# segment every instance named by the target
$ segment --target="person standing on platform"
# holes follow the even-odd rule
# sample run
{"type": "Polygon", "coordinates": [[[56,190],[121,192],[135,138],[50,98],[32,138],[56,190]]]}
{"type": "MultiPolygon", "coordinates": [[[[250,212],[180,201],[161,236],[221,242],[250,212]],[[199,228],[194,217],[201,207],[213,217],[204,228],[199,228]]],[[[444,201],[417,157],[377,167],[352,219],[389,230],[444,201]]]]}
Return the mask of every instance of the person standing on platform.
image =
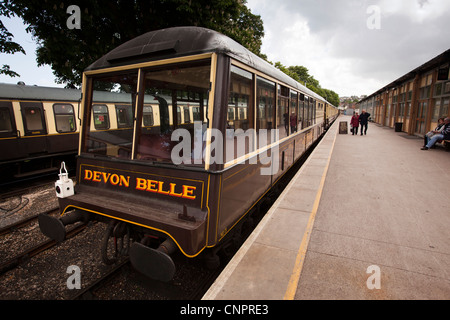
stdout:
{"type": "Polygon", "coordinates": [[[358,113],[356,113],[352,116],[351,121],[351,127],[352,135],[358,134],[359,121],[359,117],[358,113]]]}
{"type": "Polygon", "coordinates": [[[368,134],[367,133],[368,125],[368,120],[370,116],[371,115],[364,110],[362,110],[362,112],[360,116],[359,115],[359,120],[361,127],[361,136],[362,136],[364,132],[364,135],[368,134]],[[364,128],[364,131],[363,130],[364,128]]]}
{"type": "Polygon", "coordinates": [[[292,111],[292,113],[290,117],[291,134],[295,132],[297,132],[297,114],[296,116],[295,111],[292,111]]]}
{"type": "Polygon", "coordinates": [[[442,129],[441,133],[437,134],[434,135],[429,141],[427,145],[421,148],[421,150],[427,150],[432,147],[433,147],[436,142],[442,140],[450,140],[450,118],[446,117],[444,121],[445,124],[443,129],[442,129]]]}

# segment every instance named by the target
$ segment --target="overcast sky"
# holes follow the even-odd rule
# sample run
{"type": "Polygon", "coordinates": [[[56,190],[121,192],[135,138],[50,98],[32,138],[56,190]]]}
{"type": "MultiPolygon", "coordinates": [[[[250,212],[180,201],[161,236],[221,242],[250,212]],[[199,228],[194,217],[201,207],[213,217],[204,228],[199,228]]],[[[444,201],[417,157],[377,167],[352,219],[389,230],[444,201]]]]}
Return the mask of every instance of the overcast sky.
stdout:
{"type": "MultiPolygon", "coordinates": [[[[280,61],[284,66],[299,65],[307,67],[310,74],[320,81],[322,87],[333,90],[342,96],[370,94],[450,48],[450,0],[248,0],[247,5],[254,14],[261,15],[264,24],[265,34],[262,50],[272,62],[280,61]]],[[[14,40],[22,45],[28,55],[19,54],[11,55],[0,54],[0,65],[9,64],[21,77],[11,78],[0,74],[0,82],[15,83],[22,80],[27,84],[33,84],[45,86],[62,86],[54,83],[54,77],[49,66],[37,68],[34,54],[36,47],[30,35],[25,33],[25,26],[17,19],[10,19],[1,18],[10,32],[15,36],[14,40]]]]}
{"type": "Polygon", "coordinates": [[[309,69],[309,73],[319,80],[322,87],[333,90],[342,96],[370,94],[450,48],[450,0],[268,0],[248,0],[248,6],[254,14],[261,15],[264,25],[265,33],[262,50],[272,62],[280,61],[285,66],[302,65],[309,69]]]}

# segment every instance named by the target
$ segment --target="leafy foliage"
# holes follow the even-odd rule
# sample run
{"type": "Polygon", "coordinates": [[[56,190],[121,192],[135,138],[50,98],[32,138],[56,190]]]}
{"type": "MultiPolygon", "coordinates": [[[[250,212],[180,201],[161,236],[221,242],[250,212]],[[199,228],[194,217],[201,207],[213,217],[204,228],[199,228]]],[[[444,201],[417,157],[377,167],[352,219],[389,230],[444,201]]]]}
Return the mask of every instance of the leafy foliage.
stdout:
{"type": "MultiPolygon", "coordinates": [[[[4,25],[2,21],[0,21],[0,53],[13,54],[19,52],[26,54],[22,46],[17,43],[12,41],[13,36],[7,29],[4,25]]],[[[0,74],[4,74],[12,77],[19,76],[19,74],[11,70],[9,65],[3,65],[0,69],[0,74]]],[[[2,3],[0,3],[0,15],[10,17],[9,13],[4,8],[2,3]]]]}
{"type": "Polygon", "coordinates": [[[37,55],[37,61],[39,66],[47,64],[51,66],[56,77],[57,83],[65,83],[67,87],[75,88],[81,86],[83,70],[99,58],[119,45],[149,31],[176,26],[200,26],[216,30],[232,38],[256,54],[260,54],[261,40],[264,34],[261,16],[253,15],[245,5],[245,1],[237,0],[127,0],[100,0],[96,1],[80,0],[68,2],[46,0],[38,2],[32,0],[4,0],[3,5],[6,10],[22,18],[28,26],[27,31],[32,33],[38,44],[37,55]],[[81,11],[80,20],[82,29],[68,29],[66,22],[70,15],[66,13],[68,5],[78,5],[81,11]]]}
{"type": "Polygon", "coordinates": [[[335,106],[339,106],[339,95],[332,90],[326,89],[321,87],[319,81],[314,78],[313,76],[309,75],[309,72],[307,68],[303,66],[293,66],[287,67],[283,65],[279,62],[275,62],[275,67],[282,71],[298,82],[303,83],[307,87],[316,93],[323,97],[328,101],[335,106]]]}

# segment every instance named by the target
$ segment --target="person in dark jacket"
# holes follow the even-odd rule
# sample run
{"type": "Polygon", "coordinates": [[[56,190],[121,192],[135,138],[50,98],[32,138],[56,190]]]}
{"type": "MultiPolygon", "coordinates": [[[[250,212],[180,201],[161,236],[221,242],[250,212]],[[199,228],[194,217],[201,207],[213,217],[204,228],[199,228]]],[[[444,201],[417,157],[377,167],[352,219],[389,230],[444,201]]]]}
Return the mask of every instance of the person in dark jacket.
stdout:
{"type": "Polygon", "coordinates": [[[427,150],[433,146],[437,141],[444,140],[450,140],[450,118],[446,117],[444,121],[445,124],[443,129],[442,129],[441,133],[437,134],[434,135],[429,141],[427,145],[421,148],[421,150],[427,150]]]}
{"type": "Polygon", "coordinates": [[[360,116],[359,115],[359,120],[361,127],[361,135],[362,137],[363,133],[366,135],[367,134],[368,124],[368,120],[370,116],[371,115],[364,110],[362,110],[362,112],[360,116]],[[363,131],[364,128],[364,132],[363,131]]]}
{"type": "Polygon", "coordinates": [[[351,127],[352,135],[358,134],[359,121],[359,117],[358,113],[356,113],[352,116],[351,120],[351,124],[352,128],[351,127]]]}
{"type": "Polygon", "coordinates": [[[445,118],[439,118],[437,127],[432,131],[429,131],[424,137],[424,147],[428,144],[429,140],[436,134],[440,134],[443,129],[445,124],[445,118]]]}
{"type": "Polygon", "coordinates": [[[296,116],[295,111],[292,111],[292,113],[290,117],[291,134],[295,132],[297,132],[297,114],[296,116]]]}

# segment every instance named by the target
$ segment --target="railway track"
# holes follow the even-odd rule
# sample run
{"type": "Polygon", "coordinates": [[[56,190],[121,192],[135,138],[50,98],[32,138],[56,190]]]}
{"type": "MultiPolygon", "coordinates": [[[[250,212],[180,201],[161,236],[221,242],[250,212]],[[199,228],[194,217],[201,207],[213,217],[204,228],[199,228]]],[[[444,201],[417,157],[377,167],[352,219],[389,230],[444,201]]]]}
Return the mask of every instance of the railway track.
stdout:
{"type": "MultiPolygon", "coordinates": [[[[37,221],[39,214],[35,214],[30,216],[29,216],[9,225],[0,228],[0,236],[2,236],[10,233],[26,226],[32,223],[37,221]]],[[[54,207],[44,212],[44,214],[51,215],[55,214],[57,213],[59,209],[58,207],[54,207]]]]}
{"type": "MultiPolygon", "coordinates": [[[[83,290],[66,290],[57,296],[66,300],[107,300],[111,299],[124,300],[130,299],[175,300],[199,300],[227,264],[223,263],[217,270],[207,270],[200,258],[194,261],[183,256],[175,257],[180,268],[173,280],[167,283],[151,280],[137,272],[132,268],[127,259],[112,268],[95,267],[97,271],[92,276],[86,274],[93,267],[86,267],[83,261],[71,258],[62,261],[62,266],[52,264],[55,258],[48,259],[44,253],[42,259],[50,261],[45,263],[48,268],[65,270],[64,263],[77,264],[84,265],[83,274],[83,290]]],[[[57,243],[51,240],[46,240],[21,252],[0,265],[0,275],[21,265],[26,266],[27,272],[35,268],[36,264],[41,264],[40,260],[30,258],[48,250],[53,252],[49,257],[55,257],[65,253],[60,250],[69,253],[68,246],[51,250],[57,243]],[[34,261],[33,264],[24,264],[28,261],[34,261]]],[[[0,237],[18,230],[25,229],[35,221],[37,214],[24,220],[0,229],[0,237]]],[[[270,196],[271,201],[267,201],[257,206],[263,217],[265,209],[270,208],[272,202],[276,200],[276,194],[270,196]]],[[[86,225],[80,225],[68,233],[68,237],[75,239],[82,237],[73,237],[86,228],[86,225]]],[[[81,239],[70,245],[70,247],[84,245],[93,241],[81,239]]],[[[33,299],[47,298],[51,295],[33,295],[33,299]]],[[[301,166],[300,162],[290,175],[294,175],[301,166]]],[[[289,179],[286,175],[287,181],[276,190],[281,191],[289,179]]],[[[54,214],[55,208],[47,210],[46,214],[54,214]]],[[[229,251],[230,259],[238,248],[229,251]]],[[[42,276],[32,276],[36,279],[41,279],[42,276]]],[[[98,255],[99,250],[94,248],[94,252],[98,255]]],[[[18,274],[23,274],[19,267],[18,274]]],[[[7,278],[16,277],[9,274],[7,278]]],[[[63,284],[65,276],[61,276],[63,284]]],[[[29,278],[29,273],[25,276],[29,278]]],[[[96,263],[101,264],[100,260],[96,263]]],[[[37,283],[36,287],[41,286],[37,283]]],[[[38,273],[43,271],[35,271],[38,273]]]]}
{"type": "MultiPolygon", "coordinates": [[[[42,252],[51,248],[58,244],[55,240],[46,240],[26,249],[20,253],[0,264],[0,275],[1,275],[14,268],[18,266],[23,262],[28,260],[42,252]]],[[[76,235],[82,231],[86,228],[86,224],[82,224],[74,227],[67,232],[66,237],[70,238],[76,235]]],[[[29,221],[34,219],[27,219],[29,224],[29,221]]],[[[25,223],[24,221],[20,223],[25,223]]]]}
{"type": "MultiPolygon", "coordinates": [[[[174,260],[181,271],[177,272],[173,280],[167,283],[154,280],[145,277],[133,269],[127,258],[108,272],[82,290],[74,294],[71,298],[73,300],[98,300],[121,299],[150,299],[176,300],[200,300],[224,268],[228,262],[237,251],[241,245],[233,246],[229,249],[222,252],[222,261],[221,266],[213,270],[208,270],[204,267],[204,263],[199,261],[201,258],[195,261],[189,261],[180,256],[174,257],[174,260]],[[124,292],[124,297],[115,295],[118,292],[124,292]],[[141,291],[136,297],[133,293],[137,291],[141,291]],[[201,274],[201,276],[193,275],[197,273],[201,274]]],[[[241,241],[243,243],[257,225],[267,210],[269,210],[272,204],[291,179],[301,167],[312,151],[312,149],[306,153],[286,176],[282,179],[274,192],[270,193],[254,207],[259,213],[254,215],[252,226],[247,226],[247,231],[243,233],[241,241]]]]}

